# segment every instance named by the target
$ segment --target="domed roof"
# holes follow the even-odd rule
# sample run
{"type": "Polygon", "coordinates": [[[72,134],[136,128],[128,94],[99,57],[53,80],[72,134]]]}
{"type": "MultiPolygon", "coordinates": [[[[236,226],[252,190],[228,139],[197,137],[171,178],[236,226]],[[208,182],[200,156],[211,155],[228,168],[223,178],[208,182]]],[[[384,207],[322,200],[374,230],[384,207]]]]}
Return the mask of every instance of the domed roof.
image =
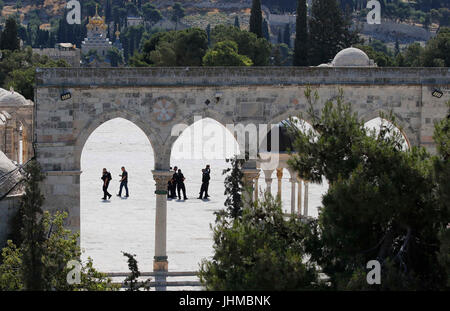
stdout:
{"type": "Polygon", "coordinates": [[[21,188],[18,184],[23,177],[23,174],[20,168],[13,163],[4,153],[0,151],[0,198],[5,195],[19,193],[21,188]]]}
{"type": "Polygon", "coordinates": [[[2,89],[0,89],[0,106],[14,106],[29,105],[30,101],[20,94],[14,91],[9,91],[2,89]]]}
{"type": "Polygon", "coordinates": [[[335,67],[358,66],[371,66],[370,60],[366,53],[361,50],[356,48],[351,47],[341,50],[334,58],[331,64],[335,67]]]}

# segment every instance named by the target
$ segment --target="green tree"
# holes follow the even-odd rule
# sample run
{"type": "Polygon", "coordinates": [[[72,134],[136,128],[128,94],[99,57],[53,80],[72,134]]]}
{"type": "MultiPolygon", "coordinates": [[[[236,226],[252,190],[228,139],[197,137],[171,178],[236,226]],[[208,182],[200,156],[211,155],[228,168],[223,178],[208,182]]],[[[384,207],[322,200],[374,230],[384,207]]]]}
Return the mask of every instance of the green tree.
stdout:
{"type": "Polygon", "coordinates": [[[237,14],[235,17],[234,26],[240,29],[240,26],[239,17],[237,14]]]}
{"type": "Polygon", "coordinates": [[[122,53],[116,48],[114,47],[107,51],[107,57],[110,61],[112,67],[118,67],[118,66],[123,64],[124,62],[123,56],[122,53]]]}
{"type": "Polygon", "coordinates": [[[39,165],[36,161],[32,161],[25,167],[26,181],[25,193],[22,198],[20,206],[23,226],[21,231],[22,235],[22,241],[21,245],[22,251],[22,265],[23,285],[25,290],[42,290],[45,288],[44,279],[44,266],[43,259],[45,251],[44,247],[45,235],[46,234],[42,214],[43,212],[41,208],[44,198],[40,191],[39,184],[44,178],[39,165]]]}
{"type": "Polygon", "coordinates": [[[320,182],[325,178],[331,183],[328,192],[324,195],[318,220],[312,221],[307,250],[311,257],[330,278],[331,286],[338,289],[383,289],[387,290],[442,289],[446,282],[445,269],[439,262],[437,255],[440,249],[439,234],[448,224],[448,213],[439,205],[435,195],[437,187],[433,172],[432,159],[423,148],[414,147],[406,152],[403,148],[401,135],[395,128],[395,119],[392,115],[380,117],[389,121],[378,132],[367,130],[348,104],[343,103],[342,94],[336,99],[327,101],[320,115],[313,111],[318,98],[309,91],[305,93],[311,106],[308,115],[313,128],[305,133],[292,126],[292,132],[295,137],[295,149],[298,153],[289,160],[289,164],[303,179],[320,182]],[[382,264],[381,286],[369,287],[365,281],[365,265],[374,258],[382,264]],[[325,154],[332,149],[333,153],[325,154]]]}
{"type": "Polygon", "coordinates": [[[374,60],[378,67],[392,67],[397,66],[396,59],[398,58],[395,58],[391,57],[388,53],[380,51],[376,51],[373,47],[374,46],[360,45],[355,45],[354,47],[358,48],[365,52],[368,56],[369,58],[374,60]]]}
{"type": "Polygon", "coordinates": [[[224,181],[225,191],[224,193],[227,197],[224,203],[226,210],[226,215],[231,218],[234,219],[238,218],[242,216],[243,202],[242,198],[242,194],[244,190],[243,179],[244,176],[242,170],[245,159],[239,159],[236,155],[234,158],[226,159],[226,162],[231,164],[231,167],[223,170],[222,174],[224,175],[228,174],[224,181]]]}
{"type": "Polygon", "coordinates": [[[265,38],[269,43],[270,41],[270,36],[268,24],[266,19],[264,19],[263,22],[262,26],[262,30],[263,38],[265,38]]]}
{"type": "Polygon", "coordinates": [[[145,21],[150,22],[153,24],[154,24],[160,21],[163,17],[161,13],[155,6],[150,3],[147,3],[142,6],[142,10],[143,16],[145,21]]]}
{"type": "Polygon", "coordinates": [[[285,26],[284,30],[283,39],[283,43],[285,43],[290,49],[291,45],[291,36],[290,25],[288,22],[285,26]]]}
{"type": "Polygon", "coordinates": [[[421,67],[423,54],[423,49],[420,45],[419,43],[412,43],[414,44],[410,44],[404,51],[403,54],[406,66],[411,67],[421,67]]]}
{"type": "Polygon", "coordinates": [[[231,220],[227,218],[225,213],[219,214],[214,229],[214,254],[211,260],[202,260],[199,275],[201,281],[207,290],[235,291],[246,290],[301,290],[318,288],[318,276],[315,268],[305,255],[305,227],[298,218],[284,219],[282,212],[280,199],[275,199],[267,193],[261,202],[256,202],[252,207],[243,209],[242,217],[231,220]]]}
{"type": "Polygon", "coordinates": [[[425,48],[423,52],[423,61],[422,65],[428,67],[450,67],[450,28],[446,27],[441,27],[437,35],[428,41],[425,48]]]}
{"type": "Polygon", "coordinates": [[[190,28],[185,30],[156,33],[148,40],[143,43],[143,53],[137,57],[132,64],[133,65],[144,63],[151,65],[164,66],[201,66],[203,58],[208,48],[208,41],[206,31],[198,28],[190,28]],[[139,62],[136,61],[138,58],[139,62]]]}
{"type": "Polygon", "coordinates": [[[68,214],[57,212],[54,216],[47,212],[42,212],[41,206],[44,198],[40,191],[39,185],[44,177],[37,162],[33,160],[25,166],[25,193],[22,199],[19,214],[21,219],[20,228],[22,239],[19,247],[9,240],[7,246],[3,249],[0,268],[0,290],[104,290],[117,289],[106,276],[96,271],[93,267],[92,261],[89,257],[87,264],[81,264],[80,279],[80,284],[68,284],[67,278],[71,268],[66,265],[72,260],[79,260],[81,253],[78,243],[79,234],[73,234],[68,230],[64,229],[64,221],[68,214]]]}
{"type": "Polygon", "coordinates": [[[296,21],[296,33],[294,51],[294,61],[293,59],[294,66],[304,66],[308,65],[308,42],[307,19],[307,13],[306,0],[298,0],[297,14],[296,21]]]}
{"type": "Polygon", "coordinates": [[[235,41],[227,41],[217,42],[212,49],[208,50],[203,58],[203,66],[251,66],[253,63],[251,59],[244,55],[238,55],[238,47],[235,41]]]}
{"type": "Polygon", "coordinates": [[[263,37],[262,36],[262,26],[263,20],[262,16],[261,1],[259,0],[253,0],[252,3],[251,13],[250,18],[250,24],[249,28],[250,32],[254,33],[259,38],[263,37]]]}
{"type": "Polygon", "coordinates": [[[20,48],[20,44],[18,36],[18,27],[16,21],[13,17],[9,17],[6,21],[4,30],[2,31],[0,41],[0,49],[3,50],[7,50],[14,51],[19,49],[20,48]]]}
{"type": "Polygon", "coordinates": [[[253,64],[250,58],[244,55],[238,55],[238,48],[237,44],[233,41],[223,41],[215,44],[213,48],[207,51],[207,52],[203,58],[203,65],[206,66],[250,66],[253,64]]]}
{"type": "Polygon", "coordinates": [[[264,66],[269,65],[271,52],[271,44],[267,40],[263,38],[259,38],[254,34],[245,30],[241,30],[234,26],[218,25],[212,31],[211,37],[213,43],[230,40],[236,42],[238,46],[238,54],[246,56],[250,58],[255,66],[264,66]]]}
{"type": "Polygon", "coordinates": [[[318,65],[322,63],[328,63],[341,50],[359,42],[358,32],[350,30],[351,22],[343,13],[336,0],[313,0],[312,4],[311,17],[309,23],[309,38],[308,43],[310,47],[310,65],[318,65]]]}
{"type": "Polygon", "coordinates": [[[144,282],[141,282],[137,279],[139,278],[141,274],[138,267],[138,263],[136,259],[135,260],[136,255],[128,254],[130,253],[123,252],[123,256],[127,257],[128,267],[130,271],[130,275],[128,275],[124,281],[124,285],[127,286],[127,291],[139,291],[142,287],[146,290],[150,289],[149,285],[150,281],[150,279],[149,279],[144,282]]]}
{"type": "Polygon", "coordinates": [[[180,2],[176,2],[173,7],[172,17],[172,21],[176,22],[178,25],[179,20],[183,18],[185,15],[185,10],[180,2]]]}
{"type": "Polygon", "coordinates": [[[53,61],[46,56],[41,56],[32,53],[31,47],[28,47],[24,50],[8,51],[10,50],[3,51],[3,57],[0,62],[0,83],[2,87],[8,89],[11,87],[16,91],[22,94],[25,98],[33,100],[34,96],[34,91],[36,68],[61,67],[70,67],[64,60],[53,61]]]}

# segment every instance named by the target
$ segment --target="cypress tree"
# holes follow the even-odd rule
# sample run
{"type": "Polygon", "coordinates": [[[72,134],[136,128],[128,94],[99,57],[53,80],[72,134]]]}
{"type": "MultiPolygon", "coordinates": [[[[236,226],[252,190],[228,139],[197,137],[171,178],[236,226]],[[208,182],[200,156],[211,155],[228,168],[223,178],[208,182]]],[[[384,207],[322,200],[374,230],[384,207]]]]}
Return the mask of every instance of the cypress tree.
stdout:
{"type": "Polygon", "coordinates": [[[262,37],[262,16],[261,1],[259,0],[253,0],[250,19],[250,32],[255,33],[259,39],[262,37]]]}
{"type": "Polygon", "coordinates": [[[263,21],[263,25],[262,30],[263,36],[266,40],[270,42],[270,37],[268,24],[265,18],[263,21]]]}
{"type": "Polygon", "coordinates": [[[296,34],[294,46],[294,57],[293,62],[294,66],[308,66],[308,43],[307,20],[307,11],[306,0],[298,0],[297,14],[296,21],[296,34]]]}
{"type": "Polygon", "coordinates": [[[235,16],[234,26],[240,29],[240,24],[238,15],[235,16]]]}
{"type": "Polygon", "coordinates": [[[400,49],[398,37],[396,37],[395,46],[395,53],[396,57],[400,52],[400,49]]]}
{"type": "Polygon", "coordinates": [[[279,29],[278,38],[278,44],[282,44],[283,42],[283,34],[281,28],[279,29]]]}
{"type": "Polygon", "coordinates": [[[311,14],[311,18],[309,22],[309,38],[310,54],[309,65],[317,65],[331,61],[339,51],[352,45],[359,42],[359,39],[356,32],[349,30],[351,24],[347,17],[344,14],[336,0],[313,0],[311,14]]]}
{"type": "Polygon", "coordinates": [[[34,159],[25,167],[26,179],[25,193],[21,200],[22,228],[22,242],[21,246],[23,250],[22,266],[23,272],[23,282],[26,290],[45,290],[44,273],[44,264],[42,260],[45,250],[43,245],[46,238],[45,233],[43,220],[42,216],[43,212],[41,208],[44,198],[40,191],[39,184],[44,178],[39,165],[34,159]]]}
{"type": "Polygon", "coordinates": [[[231,164],[231,168],[223,170],[223,175],[230,173],[225,179],[224,183],[225,187],[225,193],[224,193],[227,197],[224,203],[225,207],[227,208],[226,212],[229,217],[234,219],[238,218],[242,216],[243,204],[242,196],[244,187],[242,179],[243,179],[243,174],[242,170],[245,160],[240,158],[236,157],[230,159],[226,159],[226,162],[231,164]]]}
{"type": "Polygon", "coordinates": [[[206,28],[206,30],[208,41],[208,46],[212,45],[211,44],[211,24],[208,24],[206,28]]]}
{"type": "Polygon", "coordinates": [[[13,17],[9,17],[6,22],[5,27],[1,35],[0,44],[0,49],[3,50],[12,50],[10,51],[18,50],[20,47],[20,42],[18,36],[18,29],[17,24],[14,18],[13,17]]]}
{"type": "Polygon", "coordinates": [[[288,22],[285,26],[284,33],[283,42],[289,46],[287,47],[291,47],[291,41],[290,37],[291,37],[290,25],[288,22]]]}

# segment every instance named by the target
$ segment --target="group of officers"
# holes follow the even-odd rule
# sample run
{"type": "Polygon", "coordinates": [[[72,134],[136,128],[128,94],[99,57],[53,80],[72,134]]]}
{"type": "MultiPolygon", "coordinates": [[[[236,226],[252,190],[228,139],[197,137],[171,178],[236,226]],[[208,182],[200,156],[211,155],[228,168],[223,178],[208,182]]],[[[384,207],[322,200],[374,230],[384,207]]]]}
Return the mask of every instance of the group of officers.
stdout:
{"type": "MultiPolygon", "coordinates": [[[[188,199],[186,195],[186,188],[184,183],[185,179],[184,175],[182,173],[181,169],[175,166],[174,169],[174,173],[172,177],[168,183],[168,192],[167,194],[168,198],[175,199],[178,194],[178,199],[181,200],[181,191],[183,194],[183,199],[186,200],[188,199]]],[[[209,197],[208,192],[210,176],[210,165],[206,165],[206,168],[202,169],[202,183],[198,199],[205,199],[209,197]]],[[[112,179],[111,173],[105,168],[103,168],[102,176],[101,178],[103,182],[102,189],[104,194],[102,199],[105,200],[110,199],[112,195],[108,191],[109,184],[112,179]]],[[[117,196],[121,197],[122,193],[122,189],[125,188],[126,193],[125,198],[129,197],[128,184],[128,173],[125,168],[121,166],[122,174],[118,176],[121,176],[119,192],[117,196]]]]}
{"type": "MultiPolygon", "coordinates": [[[[167,197],[171,199],[174,199],[178,197],[179,200],[181,200],[181,191],[183,194],[183,199],[186,200],[188,199],[186,195],[185,178],[180,169],[176,165],[173,169],[174,173],[172,177],[168,182],[168,186],[167,197]]],[[[202,183],[198,199],[205,199],[209,197],[208,192],[210,176],[210,165],[206,165],[206,168],[202,169],[202,183]]]]}
{"type": "MultiPolygon", "coordinates": [[[[105,168],[103,168],[103,170],[101,180],[103,181],[102,185],[103,195],[104,193],[102,200],[106,200],[111,198],[112,196],[108,191],[109,184],[112,179],[111,173],[105,168]]],[[[119,193],[116,195],[120,197],[122,196],[122,189],[125,188],[126,192],[125,198],[129,198],[128,181],[128,173],[125,168],[125,167],[122,166],[121,168],[122,174],[118,176],[122,178],[119,180],[120,184],[119,193]]]]}

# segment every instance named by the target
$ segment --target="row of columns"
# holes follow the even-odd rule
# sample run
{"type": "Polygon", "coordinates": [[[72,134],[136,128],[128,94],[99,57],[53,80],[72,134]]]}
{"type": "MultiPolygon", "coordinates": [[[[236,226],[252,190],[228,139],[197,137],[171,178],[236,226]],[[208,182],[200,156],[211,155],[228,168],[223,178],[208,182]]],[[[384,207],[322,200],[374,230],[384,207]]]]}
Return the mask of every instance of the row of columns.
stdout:
{"type": "MultiPolygon", "coordinates": [[[[155,253],[153,267],[154,272],[162,274],[155,276],[155,283],[165,283],[168,270],[168,261],[166,245],[167,239],[167,184],[172,176],[172,172],[159,170],[152,171],[156,186],[155,194],[156,198],[155,231],[155,253]]],[[[245,206],[250,206],[253,200],[258,199],[258,181],[260,174],[260,169],[255,169],[247,168],[243,170],[243,179],[244,187],[253,191],[245,192],[243,198],[245,206]]],[[[295,194],[296,182],[298,185],[298,215],[301,216],[301,188],[302,180],[298,178],[291,178],[291,213],[295,214],[295,194]]],[[[268,171],[264,171],[267,190],[271,193],[272,176],[273,170],[268,171]]],[[[278,189],[278,194],[281,200],[282,192],[282,180],[283,174],[282,169],[277,169],[278,189]]],[[[303,215],[308,215],[308,183],[305,181],[304,210],[303,215]]],[[[158,285],[155,287],[157,291],[166,291],[166,285],[158,285]]]]}
{"type": "MultiPolygon", "coordinates": [[[[309,183],[301,179],[293,170],[289,170],[291,177],[289,180],[291,183],[291,215],[297,214],[299,216],[308,216],[309,187],[309,183]],[[304,186],[303,209],[303,214],[302,211],[302,183],[304,186]],[[297,199],[296,196],[296,190],[297,192],[297,199]],[[295,211],[297,206],[297,212],[295,211]]],[[[277,195],[282,199],[282,188],[283,168],[276,169],[277,183],[278,188],[277,191],[277,195]]],[[[266,185],[266,191],[271,192],[273,170],[264,170],[265,179],[266,185]]],[[[255,199],[256,199],[258,195],[257,189],[258,185],[256,180],[255,199]]]]}

